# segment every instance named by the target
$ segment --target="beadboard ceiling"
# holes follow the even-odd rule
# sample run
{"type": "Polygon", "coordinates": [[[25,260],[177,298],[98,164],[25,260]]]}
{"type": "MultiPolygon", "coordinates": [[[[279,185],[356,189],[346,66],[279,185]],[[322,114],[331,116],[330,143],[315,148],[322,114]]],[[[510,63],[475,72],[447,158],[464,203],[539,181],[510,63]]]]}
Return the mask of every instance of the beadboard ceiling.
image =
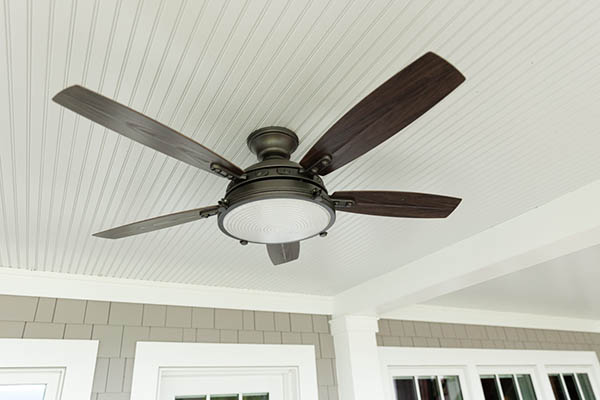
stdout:
{"type": "Polygon", "coordinates": [[[257,0],[206,1],[178,0],[4,0],[1,5],[0,72],[0,265],[13,268],[265,290],[331,295],[530,210],[600,177],[600,87],[600,4],[596,1],[528,1],[496,2],[257,0]],[[222,197],[227,181],[180,163],[93,124],[51,102],[51,97],[66,86],[78,83],[128,105],[184,133],[243,167],[255,162],[244,141],[248,133],[261,126],[282,125],[296,131],[301,140],[295,161],[349,108],[400,69],[427,51],[434,51],[454,64],[468,79],[457,90],[395,138],[325,178],[329,190],[380,189],[429,192],[461,197],[465,200],[448,220],[406,220],[339,213],[328,237],[303,241],[300,261],[273,268],[262,245],[242,246],[219,232],[215,218],[117,241],[90,237],[94,232],[148,217],[213,204],[222,197]]]}
{"type": "Polygon", "coordinates": [[[596,245],[540,264],[535,266],[448,294],[429,301],[428,304],[465,308],[476,308],[480,310],[524,313],[587,319],[600,320],[600,292],[597,287],[600,280],[600,246],[596,245]]]}

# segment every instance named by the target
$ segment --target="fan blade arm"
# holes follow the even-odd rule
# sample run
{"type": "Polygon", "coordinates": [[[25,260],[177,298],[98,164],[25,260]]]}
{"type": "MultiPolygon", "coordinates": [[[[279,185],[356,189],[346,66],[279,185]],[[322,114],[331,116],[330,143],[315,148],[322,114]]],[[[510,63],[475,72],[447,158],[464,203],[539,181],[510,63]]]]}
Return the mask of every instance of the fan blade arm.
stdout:
{"type": "Polygon", "coordinates": [[[151,118],[100,94],[78,85],[74,85],[63,90],[53,97],[54,102],[102,126],[139,143],[181,161],[198,168],[229,179],[242,178],[244,173],[239,167],[207,148],[188,137],[151,118]]]}
{"type": "Polygon", "coordinates": [[[353,213],[392,217],[413,218],[446,218],[453,212],[460,203],[461,199],[453,197],[430,194],[410,192],[388,191],[340,191],[332,194],[331,198],[334,203],[336,211],[341,211],[353,213]]]}
{"type": "Polygon", "coordinates": [[[290,262],[295,260],[299,258],[300,242],[292,242],[288,243],[272,244],[267,244],[267,251],[269,256],[271,260],[274,265],[278,265],[290,262]]]}
{"type": "Polygon", "coordinates": [[[313,145],[300,162],[304,169],[316,168],[317,174],[326,175],[343,166],[371,150],[396,134],[428,111],[460,85],[466,79],[455,67],[436,54],[428,52],[399,72],[372,92],[353,107],[341,118],[313,145]],[[323,163],[329,156],[331,160],[323,163]]]}
{"type": "Polygon", "coordinates": [[[93,236],[109,239],[118,239],[131,236],[163,229],[191,222],[218,214],[219,210],[219,205],[189,210],[166,215],[153,218],[128,224],[93,234],[93,236]]]}

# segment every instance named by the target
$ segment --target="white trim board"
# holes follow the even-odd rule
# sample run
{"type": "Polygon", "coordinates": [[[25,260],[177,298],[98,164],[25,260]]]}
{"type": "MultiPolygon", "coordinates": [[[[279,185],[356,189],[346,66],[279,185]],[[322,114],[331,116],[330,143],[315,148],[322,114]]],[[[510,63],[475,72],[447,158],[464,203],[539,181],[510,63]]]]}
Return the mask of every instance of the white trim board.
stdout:
{"type": "MultiPolygon", "coordinates": [[[[22,371],[34,370],[61,371],[62,395],[56,397],[64,400],[72,400],[89,399],[91,395],[92,385],[97,355],[98,341],[94,340],[13,339],[0,339],[0,369],[22,369],[22,371]]],[[[57,388],[60,393],[61,388],[57,388]]]]}
{"type": "Polygon", "coordinates": [[[589,332],[600,333],[600,320],[572,318],[537,314],[506,312],[477,309],[460,308],[419,304],[406,307],[381,315],[381,318],[434,322],[500,326],[526,328],[589,332]]]}
{"type": "Polygon", "coordinates": [[[119,302],[222,308],[233,309],[248,309],[260,311],[292,312],[329,315],[333,314],[333,297],[301,294],[272,292],[196,285],[113,278],[50,272],[32,271],[21,269],[0,267],[0,294],[50,297],[119,302]]]}
{"type": "MultiPolygon", "coordinates": [[[[465,364],[474,364],[478,366],[529,365],[542,364],[552,366],[574,366],[587,365],[597,368],[600,373],[600,365],[595,352],[591,351],[534,350],[475,349],[439,348],[395,347],[378,347],[381,366],[453,366],[465,364]]],[[[598,376],[600,381],[600,374],[598,376]]]]}

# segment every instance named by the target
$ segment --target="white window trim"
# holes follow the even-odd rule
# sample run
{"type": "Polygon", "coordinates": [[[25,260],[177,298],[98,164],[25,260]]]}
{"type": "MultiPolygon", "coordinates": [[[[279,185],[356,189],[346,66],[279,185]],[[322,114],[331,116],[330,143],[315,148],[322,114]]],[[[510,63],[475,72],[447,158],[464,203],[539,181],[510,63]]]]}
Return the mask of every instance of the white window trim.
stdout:
{"type": "Polygon", "coordinates": [[[58,382],[56,390],[56,397],[62,400],[79,400],[83,398],[90,398],[98,347],[98,341],[78,340],[24,339],[0,339],[0,372],[15,373],[17,369],[21,369],[22,373],[18,383],[48,383],[53,389],[58,382]],[[26,376],[30,376],[31,382],[26,376]]]}
{"type": "Polygon", "coordinates": [[[484,399],[479,377],[480,374],[497,374],[511,371],[516,372],[530,373],[539,399],[554,399],[547,375],[554,372],[585,372],[589,374],[592,387],[598,397],[600,393],[600,366],[595,352],[581,351],[549,351],[527,350],[470,349],[416,348],[392,347],[380,347],[378,351],[386,399],[395,400],[393,388],[393,377],[401,373],[408,375],[413,372],[417,375],[453,374],[461,376],[461,386],[466,399],[484,399]]]}
{"type": "Polygon", "coordinates": [[[283,374],[295,374],[298,386],[290,385],[289,389],[295,391],[294,395],[297,400],[313,400],[318,398],[318,392],[314,346],[310,345],[280,345],[246,344],[177,343],[138,342],[136,346],[136,355],[134,365],[131,400],[142,400],[157,399],[160,388],[160,381],[163,376],[175,374],[184,369],[194,368],[196,373],[209,374],[228,374],[240,369],[276,369],[283,374]]]}

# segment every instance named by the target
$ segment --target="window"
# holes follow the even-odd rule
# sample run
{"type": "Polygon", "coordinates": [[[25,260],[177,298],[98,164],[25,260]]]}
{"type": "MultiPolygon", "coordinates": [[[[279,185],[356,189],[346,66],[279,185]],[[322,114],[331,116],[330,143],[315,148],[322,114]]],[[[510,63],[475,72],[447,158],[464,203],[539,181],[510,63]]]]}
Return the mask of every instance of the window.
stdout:
{"type": "Polygon", "coordinates": [[[395,378],[396,400],[463,400],[462,393],[458,376],[406,376],[395,378]]]}
{"type": "Polygon", "coordinates": [[[556,373],[554,374],[549,374],[549,379],[555,399],[558,400],[595,400],[595,397],[589,377],[587,373],[556,373]]]}
{"type": "Polygon", "coordinates": [[[138,342],[134,367],[131,400],[144,400],[148,399],[169,400],[299,400],[318,398],[314,346],[304,345],[221,344],[199,343],[168,343],[138,342]]]}
{"type": "Polygon", "coordinates": [[[479,349],[414,348],[392,347],[380,347],[378,351],[385,391],[385,400],[526,400],[595,400],[600,386],[600,367],[596,353],[581,351],[554,351],[479,349]]]}
{"type": "Polygon", "coordinates": [[[481,375],[480,378],[485,400],[536,400],[535,392],[530,374],[501,374],[499,375],[481,375]]]}
{"type": "Polygon", "coordinates": [[[98,341],[74,340],[16,339],[0,339],[0,400],[78,400],[82,398],[90,398],[98,345],[98,341]]]}
{"type": "Polygon", "coordinates": [[[63,368],[32,368],[0,368],[0,400],[59,400],[65,372],[63,368]]]}
{"type": "Polygon", "coordinates": [[[294,393],[286,393],[286,388],[294,387],[294,371],[286,367],[281,368],[245,367],[232,367],[226,368],[194,368],[166,367],[161,369],[160,376],[160,385],[158,391],[158,400],[187,400],[191,399],[212,400],[280,400],[295,399],[294,393]]]}
{"type": "Polygon", "coordinates": [[[9,385],[0,385],[0,399],[13,400],[44,400],[45,396],[46,386],[45,384],[26,384],[22,385],[18,384],[11,384],[9,385]]]}

